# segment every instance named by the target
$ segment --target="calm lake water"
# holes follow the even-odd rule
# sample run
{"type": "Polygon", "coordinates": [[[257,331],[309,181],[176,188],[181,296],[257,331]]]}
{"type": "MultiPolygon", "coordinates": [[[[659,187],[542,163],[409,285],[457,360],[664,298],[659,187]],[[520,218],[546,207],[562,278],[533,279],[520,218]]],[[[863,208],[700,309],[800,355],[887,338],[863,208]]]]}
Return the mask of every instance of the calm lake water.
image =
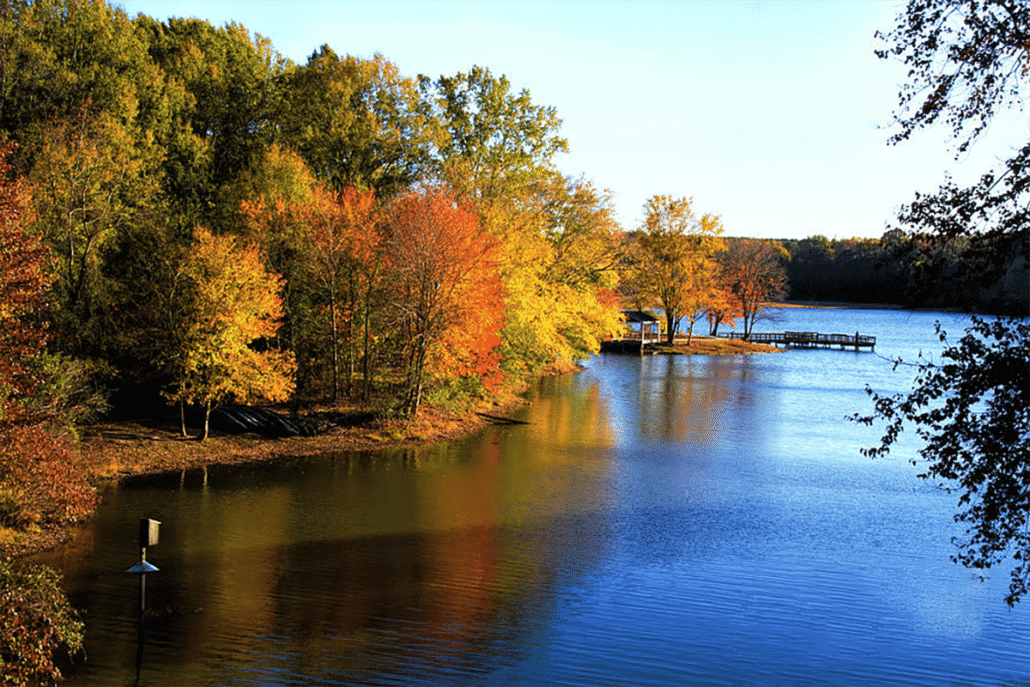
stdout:
{"type": "Polygon", "coordinates": [[[877,435],[842,418],[870,408],[863,384],[887,391],[907,389],[907,378],[876,355],[910,357],[939,350],[932,323],[940,318],[957,337],[964,325],[961,316],[890,311],[781,309],[759,331],[802,330],[876,335],[878,351],[798,350],[766,355],[717,357],[597,356],[582,373],[543,381],[519,416],[530,424],[490,428],[466,440],[415,450],[318,456],[274,466],[200,473],[109,488],[95,520],[72,545],[43,559],[64,571],[70,594],[86,618],[88,663],[69,675],[73,685],[1030,685],[1030,607],[1006,608],[1007,571],[992,572],[986,582],[949,560],[956,498],[918,479],[910,443],[887,459],[869,460],[857,452],[877,435]],[[139,656],[137,579],[124,571],[136,561],[135,537],[139,517],[161,519],[161,541],[147,556],[161,571],[147,576],[145,643],[139,656]]]}

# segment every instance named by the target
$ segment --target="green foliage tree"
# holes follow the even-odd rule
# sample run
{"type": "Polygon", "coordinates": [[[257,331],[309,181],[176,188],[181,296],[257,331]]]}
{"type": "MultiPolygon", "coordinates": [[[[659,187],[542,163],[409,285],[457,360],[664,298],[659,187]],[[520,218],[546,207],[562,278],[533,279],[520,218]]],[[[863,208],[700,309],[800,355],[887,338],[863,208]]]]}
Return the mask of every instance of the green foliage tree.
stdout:
{"type": "Polygon", "coordinates": [[[163,75],[164,109],[166,124],[157,140],[166,150],[165,166],[166,188],[178,219],[179,230],[187,235],[197,223],[223,230],[237,226],[239,197],[232,192],[237,177],[252,166],[275,139],[281,99],[278,79],[288,65],[267,39],[234,22],[218,28],[203,20],[173,18],[162,24],[142,15],[134,22],[146,39],[150,58],[163,75]]]}
{"type": "Polygon", "coordinates": [[[554,107],[534,105],[527,89],[514,94],[506,77],[494,77],[488,69],[476,66],[466,73],[459,73],[452,77],[442,76],[434,82],[425,76],[419,76],[419,84],[432,125],[436,130],[436,154],[434,158],[437,174],[461,196],[480,198],[514,197],[516,191],[554,172],[553,159],[556,154],[568,151],[568,141],[558,134],[561,122],[554,107]]]}
{"type": "MultiPolygon", "coordinates": [[[[1028,410],[1030,330],[1024,317],[987,321],[975,319],[958,345],[946,349],[941,366],[921,362],[913,389],[908,395],[884,398],[876,395],[873,415],[854,418],[869,424],[886,420],[888,428],[879,446],[866,451],[875,456],[887,451],[905,426],[913,426],[926,444],[920,455],[930,463],[925,475],[962,488],[957,519],[967,524],[966,538],[958,541],[957,561],[976,569],[990,568],[1011,555],[1014,562],[1007,601],[1011,606],[1026,593],[1030,542],[1025,535],[1030,508],[1030,476],[1025,469],[1030,430],[1028,410]]],[[[1000,109],[1025,102],[1030,51],[1030,5],[1009,0],[969,3],[952,0],[911,0],[892,31],[877,36],[885,43],[878,56],[899,59],[909,67],[909,82],[901,89],[897,116],[899,129],[890,142],[903,141],[918,129],[940,121],[950,127],[960,154],[974,142],[1000,109]]],[[[937,193],[918,197],[900,212],[899,220],[914,231],[937,235],[942,241],[961,235],[993,237],[992,250],[1002,250],[984,264],[986,270],[1000,263],[1004,250],[1026,244],[1030,159],[1030,145],[1023,145],[996,171],[986,172],[978,183],[963,189],[948,181],[937,193]]]]}
{"type": "Polygon", "coordinates": [[[283,97],[278,119],[282,140],[300,153],[322,184],[337,191],[351,187],[374,190],[378,196],[388,196],[422,176],[429,161],[428,118],[423,111],[421,95],[413,80],[401,77],[396,66],[377,53],[370,61],[351,56],[341,57],[324,44],[304,65],[287,69],[280,78],[283,97]]]}
{"type": "Polygon", "coordinates": [[[23,154],[31,155],[31,130],[42,122],[75,116],[87,101],[96,112],[107,112],[125,127],[153,130],[160,108],[154,106],[160,97],[160,79],[147,55],[145,43],[123,11],[100,0],[14,0],[0,4],[0,129],[8,132],[24,146],[23,154]]]}
{"type": "Polygon", "coordinates": [[[117,240],[119,232],[138,220],[139,212],[159,201],[154,169],[157,152],[137,144],[125,128],[106,113],[92,115],[84,109],[74,118],[51,122],[36,153],[30,178],[35,186],[35,223],[56,256],[56,299],[60,307],[57,313],[65,348],[78,352],[95,352],[109,327],[105,319],[107,306],[111,301],[105,266],[108,251],[117,240]]]}
{"type": "MultiPolygon", "coordinates": [[[[874,402],[874,412],[867,416],[853,415],[852,419],[868,425],[878,421],[888,422],[880,446],[862,450],[866,456],[886,456],[908,424],[924,444],[919,453],[927,468],[920,476],[934,481],[944,488],[958,490],[960,511],[954,518],[966,526],[964,536],[955,542],[960,550],[952,559],[974,569],[987,569],[1011,555],[1014,561],[1007,600],[1011,606],[1026,594],[1030,580],[1030,478],[1026,458],[1030,453],[1030,325],[1025,321],[987,320],[976,317],[962,338],[942,353],[940,364],[920,357],[911,393],[883,396],[866,387],[874,402]]],[[[948,340],[939,323],[936,330],[942,343],[948,340]]],[[[894,367],[904,364],[899,358],[894,367]]]]}

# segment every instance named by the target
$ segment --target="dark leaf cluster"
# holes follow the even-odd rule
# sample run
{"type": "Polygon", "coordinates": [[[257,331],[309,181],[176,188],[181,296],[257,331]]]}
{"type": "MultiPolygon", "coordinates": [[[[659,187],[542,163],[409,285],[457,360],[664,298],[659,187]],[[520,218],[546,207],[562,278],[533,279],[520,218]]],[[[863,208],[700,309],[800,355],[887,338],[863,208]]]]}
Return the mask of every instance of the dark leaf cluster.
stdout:
{"type": "MultiPolygon", "coordinates": [[[[871,457],[887,455],[907,425],[914,428],[923,445],[918,453],[926,469],[920,476],[959,492],[959,510],[954,519],[966,527],[962,537],[955,540],[958,550],[953,559],[973,569],[986,569],[1010,556],[1014,562],[1007,601],[1011,606],[1027,592],[1030,578],[1030,482],[1030,406],[1030,323],[1020,319],[984,319],[976,317],[964,336],[942,353],[940,363],[921,358],[915,365],[917,373],[910,393],[883,396],[866,387],[875,404],[871,416],[852,415],[850,419],[867,425],[886,421],[886,428],[879,445],[861,451],[871,457]]],[[[946,343],[946,333],[937,325],[940,340],[946,343]]],[[[907,364],[898,359],[894,366],[907,364]]]]}
{"type": "Polygon", "coordinates": [[[893,30],[875,34],[882,44],[875,54],[882,59],[897,59],[908,67],[907,80],[900,90],[897,122],[901,129],[890,139],[893,144],[908,139],[915,130],[943,121],[960,141],[958,151],[963,152],[985,130],[998,110],[1013,106],[1021,107],[1027,96],[1025,78],[1030,62],[1030,6],[1022,0],[910,0],[893,30]]]}

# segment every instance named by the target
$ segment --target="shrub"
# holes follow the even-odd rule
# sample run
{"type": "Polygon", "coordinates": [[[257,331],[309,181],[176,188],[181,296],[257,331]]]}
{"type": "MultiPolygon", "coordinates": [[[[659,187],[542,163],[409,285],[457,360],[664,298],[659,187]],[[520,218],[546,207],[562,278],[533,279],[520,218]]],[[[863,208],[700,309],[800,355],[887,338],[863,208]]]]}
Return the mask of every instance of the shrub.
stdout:
{"type": "Polygon", "coordinates": [[[40,425],[16,425],[0,429],[0,524],[23,529],[35,525],[62,525],[78,522],[90,516],[97,503],[97,495],[86,479],[67,441],[50,433],[40,425]]]}
{"type": "Polygon", "coordinates": [[[54,659],[58,651],[67,651],[70,659],[82,650],[83,624],[60,588],[60,575],[46,566],[15,568],[10,562],[0,562],[0,679],[5,684],[20,687],[33,684],[53,684],[64,678],[54,659]]]}

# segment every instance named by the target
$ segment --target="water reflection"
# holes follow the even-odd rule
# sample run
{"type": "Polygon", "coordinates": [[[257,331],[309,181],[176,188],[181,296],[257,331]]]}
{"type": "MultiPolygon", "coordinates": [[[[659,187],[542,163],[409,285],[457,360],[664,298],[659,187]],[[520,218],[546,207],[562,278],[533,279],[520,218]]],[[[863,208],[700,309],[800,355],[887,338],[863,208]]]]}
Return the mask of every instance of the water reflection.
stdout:
{"type": "Polygon", "coordinates": [[[296,461],[272,469],[210,470],[206,482],[190,474],[179,486],[178,476],[110,488],[98,518],[73,545],[57,556],[78,604],[88,608],[90,664],[70,684],[130,682],[136,635],[128,632],[131,581],[118,574],[132,549],[121,522],[139,511],[163,521],[162,542],[150,555],[162,570],[148,581],[148,644],[141,684],[201,684],[305,679],[349,682],[355,673],[390,674],[405,682],[467,672],[495,653],[504,662],[518,659],[516,635],[537,627],[553,605],[553,579],[569,582],[589,570],[605,555],[605,525],[597,517],[609,495],[606,461],[596,452],[610,442],[595,389],[540,404],[545,413],[525,435],[549,438],[546,450],[526,451],[527,443],[504,438],[505,431],[483,434],[460,443],[376,454],[348,454],[296,461]]]}
{"type": "MultiPolygon", "coordinates": [[[[162,571],[148,577],[147,644],[140,685],[511,684],[535,685],[682,684],[1023,684],[1030,678],[1030,662],[1019,639],[1030,630],[1025,615],[1003,609],[1004,576],[983,585],[948,562],[952,499],[915,479],[903,453],[894,460],[869,461],[856,452],[869,437],[841,419],[865,401],[862,384],[899,385],[874,355],[829,350],[718,358],[601,356],[584,373],[544,380],[521,415],[529,425],[496,427],[460,442],[389,452],[321,456],[268,467],[191,473],[110,488],[98,517],[70,547],[44,558],[64,569],[75,604],[86,610],[88,665],[70,676],[71,686],[135,683],[136,579],[122,572],[134,562],[137,518],[162,520],[162,542],[147,555],[162,571]]],[[[797,329],[873,333],[887,347],[907,352],[927,344],[904,329],[884,335],[867,312],[843,327],[821,326],[806,312],[797,329]]],[[[894,327],[897,314],[882,314],[882,321],[894,327]]]]}

